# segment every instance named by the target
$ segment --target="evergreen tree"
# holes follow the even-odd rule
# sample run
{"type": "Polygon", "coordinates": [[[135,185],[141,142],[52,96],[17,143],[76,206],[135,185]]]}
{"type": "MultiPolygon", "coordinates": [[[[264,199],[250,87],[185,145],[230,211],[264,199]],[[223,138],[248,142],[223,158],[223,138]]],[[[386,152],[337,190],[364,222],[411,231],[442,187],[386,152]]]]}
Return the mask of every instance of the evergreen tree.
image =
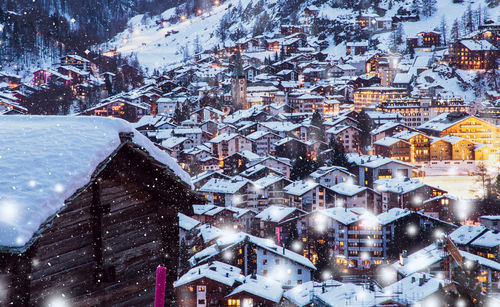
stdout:
{"type": "Polygon", "coordinates": [[[194,41],[194,53],[197,54],[201,53],[203,51],[200,43],[199,37],[197,34],[194,41]]]}
{"type": "Polygon", "coordinates": [[[189,269],[190,268],[189,263],[190,253],[185,241],[184,237],[181,241],[179,248],[179,261],[178,272],[178,276],[181,276],[186,273],[189,269]]]}
{"type": "Polygon", "coordinates": [[[295,160],[292,166],[292,168],[290,176],[290,180],[294,181],[298,180],[302,180],[309,176],[312,172],[316,170],[317,166],[315,162],[305,154],[300,154],[295,160]]]}
{"type": "Polygon", "coordinates": [[[457,19],[455,19],[452,26],[451,31],[451,40],[454,41],[454,42],[459,40],[460,36],[460,28],[459,23],[457,19]]]}
{"type": "Polygon", "coordinates": [[[493,8],[498,6],[500,4],[500,0],[486,0],[486,4],[487,3],[489,8],[493,8]]]}
{"type": "Polygon", "coordinates": [[[330,250],[327,244],[323,243],[316,242],[315,247],[316,245],[318,260],[317,258],[316,266],[317,270],[313,272],[315,280],[320,280],[329,279],[332,273],[332,268],[334,264],[333,260],[330,254],[330,250]]]}
{"type": "Polygon", "coordinates": [[[432,16],[436,9],[437,0],[421,0],[422,5],[421,6],[421,11],[422,15],[428,17],[432,16]]]}
{"type": "Polygon", "coordinates": [[[347,158],[343,144],[336,138],[332,137],[329,144],[330,150],[331,148],[330,155],[330,163],[333,165],[348,168],[351,166],[347,158]]]}
{"type": "Polygon", "coordinates": [[[359,114],[358,117],[358,121],[359,123],[358,127],[360,130],[360,141],[362,149],[362,150],[371,144],[371,136],[370,132],[374,128],[371,120],[367,114],[363,109],[359,114]]]}
{"type": "Polygon", "coordinates": [[[113,87],[111,82],[110,77],[111,76],[107,75],[105,77],[105,83],[106,89],[108,93],[109,96],[113,95],[113,87]]]}
{"type": "Polygon", "coordinates": [[[41,115],[64,115],[68,114],[75,98],[72,90],[64,85],[52,84],[49,86],[51,87],[43,88],[28,96],[26,103],[26,106],[30,114],[41,115]]]}
{"type": "Polygon", "coordinates": [[[173,118],[175,122],[179,123],[183,121],[183,116],[182,107],[179,102],[177,102],[176,107],[174,111],[173,118]]]}
{"type": "Polygon", "coordinates": [[[444,14],[441,19],[440,26],[441,38],[441,42],[443,45],[447,45],[447,34],[448,28],[444,14]]]}
{"type": "Polygon", "coordinates": [[[315,130],[315,136],[316,140],[321,141],[325,141],[325,131],[322,118],[318,111],[316,111],[313,115],[311,121],[311,125],[317,127],[318,129],[317,133],[315,130]]]}
{"type": "MultiPolygon", "coordinates": [[[[294,244],[299,238],[299,236],[296,223],[297,222],[293,221],[288,225],[290,225],[288,231],[288,235],[285,242],[285,246],[289,249],[293,250],[294,245],[294,244]]],[[[296,251],[294,250],[296,252],[300,254],[302,253],[300,251],[296,251]]]]}

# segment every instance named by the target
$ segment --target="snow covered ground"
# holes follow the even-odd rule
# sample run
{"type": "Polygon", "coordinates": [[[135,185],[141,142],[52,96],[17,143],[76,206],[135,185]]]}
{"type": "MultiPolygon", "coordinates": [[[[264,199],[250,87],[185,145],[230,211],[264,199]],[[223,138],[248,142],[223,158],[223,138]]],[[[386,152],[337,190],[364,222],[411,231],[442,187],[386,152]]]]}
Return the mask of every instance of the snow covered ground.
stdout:
{"type": "MultiPolygon", "coordinates": [[[[105,50],[114,49],[125,56],[133,54],[137,55],[140,64],[151,70],[155,68],[167,67],[183,61],[183,55],[182,48],[188,47],[191,56],[194,51],[194,44],[197,36],[203,49],[209,49],[217,45],[224,45],[216,35],[216,30],[223,16],[237,5],[239,1],[231,0],[218,6],[214,6],[210,11],[204,12],[200,15],[184,20],[184,16],[178,16],[179,22],[173,24],[157,25],[155,20],[159,20],[159,16],[156,16],[143,23],[144,15],[138,15],[131,19],[128,24],[128,29],[119,34],[109,42],[101,46],[105,50]],[[170,33],[173,31],[178,31],[178,33],[170,33]],[[168,33],[172,34],[165,36],[168,33]]],[[[163,19],[172,17],[175,13],[175,9],[170,9],[160,14],[163,19]]],[[[252,0],[241,0],[242,7],[245,8],[252,0]]],[[[246,25],[247,31],[250,30],[254,20],[252,20],[246,25]]],[[[267,5],[273,4],[277,0],[266,0],[267,5]]]]}
{"type": "Polygon", "coordinates": [[[446,190],[449,194],[457,197],[464,200],[473,199],[479,198],[482,194],[481,189],[481,185],[477,176],[427,176],[418,179],[427,184],[439,188],[446,190]]]}
{"type": "MultiPolygon", "coordinates": [[[[147,18],[142,15],[135,16],[128,22],[128,29],[119,34],[110,41],[100,46],[104,51],[116,50],[124,56],[136,54],[140,64],[151,72],[155,68],[163,68],[171,66],[183,60],[183,53],[182,49],[187,47],[192,55],[194,50],[194,42],[197,36],[201,45],[205,50],[217,45],[223,46],[223,42],[215,34],[220,21],[225,14],[233,10],[240,4],[244,10],[252,0],[229,0],[197,16],[184,19],[184,16],[175,16],[175,9],[170,9],[159,15],[147,18]],[[162,18],[167,19],[172,17],[179,19],[178,23],[159,25],[156,23],[162,18]],[[164,36],[171,31],[179,31],[177,33],[164,36]]],[[[487,8],[486,0],[468,1],[461,3],[454,3],[450,0],[437,0],[436,11],[431,17],[427,18],[422,16],[420,21],[403,23],[404,37],[415,36],[418,32],[425,31],[438,30],[443,16],[447,23],[449,32],[455,19],[460,19],[470,4],[472,9],[485,8],[490,19],[497,20],[500,15],[500,5],[493,9],[487,8]]],[[[319,15],[330,19],[345,18],[350,15],[355,16],[352,11],[345,9],[332,8],[328,4],[324,4],[320,9],[319,15]]],[[[279,12],[279,0],[264,0],[264,7],[272,20],[276,20],[279,12]]],[[[412,1],[395,2],[391,9],[387,11],[386,18],[395,15],[400,7],[410,8],[412,1]]],[[[381,42],[381,47],[390,46],[389,40],[390,32],[375,35],[381,42]]],[[[341,44],[337,46],[332,46],[325,51],[335,54],[345,53],[345,47],[341,44]]],[[[247,33],[251,33],[256,18],[240,23],[247,33]]],[[[304,1],[301,5],[306,6],[309,1],[304,1]]],[[[235,29],[238,24],[234,24],[231,30],[235,29]]],[[[389,0],[382,4],[388,6],[389,0]]]]}

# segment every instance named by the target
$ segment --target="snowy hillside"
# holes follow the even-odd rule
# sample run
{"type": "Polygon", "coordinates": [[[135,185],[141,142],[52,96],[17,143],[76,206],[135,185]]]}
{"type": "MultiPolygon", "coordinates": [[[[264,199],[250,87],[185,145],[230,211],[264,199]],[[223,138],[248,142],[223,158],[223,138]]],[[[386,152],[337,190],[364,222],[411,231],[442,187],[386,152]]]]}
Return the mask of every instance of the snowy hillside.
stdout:
{"type": "MultiPolygon", "coordinates": [[[[251,37],[255,25],[264,14],[267,18],[272,30],[265,33],[279,31],[280,14],[283,4],[281,0],[229,0],[204,11],[200,11],[196,16],[188,18],[182,14],[176,15],[176,9],[170,9],[159,15],[150,17],[143,15],[134,16],[129,22],[127,29],[99,48],[106,51],[115,50],[123,56],[136,55],[140,64],[150,71],[156,68],[164,68],[183,61],[187,54],[192,55],[200,45],[203,49],[208,49],[233,43],[229,36],[224,43],[217,34],[217,30],[223,19],[229,19],[228,35],[237,31],[244,33],[246,37],[251,37]]],[[[470,6],[474,13],[482,11],[480,18],[497,20],[500,15],[500,6],[493,8],[487,8],[487,0],[467,1],[460,3],[455,3],[451,0],[437,0],[434,11],[430,17],[420,16],[420,21],[403,23],[403,42],[405,37],[414,36],[421,31],[441,30],[441,25],[444,19],[447,35],[449,37],[453,22],[460,19],[470,6]]],[[[295,12],[298,22],[305,23],[304,9],[311,5],[326,2],[319,7],[319,18],[353,23],[358,13],[354,9],[334,8],[329,4],[335,2],[305,0],[301,2],[295,12]]],[[[397,14],[399,9],[405,9],[409,11],[416,8],[413,0],[401,1],[381,1],[379,7],[386,10],[385,17],[389,18],[397,14]]],[[[379,39],[380,43],[378,47],[382,50],[387,50],[390,43],[391,31],[372,36],[379,39]]],[[[333,54],[345,51],[345,47],[342,43],[338,46],[332,45],[325,51],[333,54]]],[[[422,1],[416,6],[422,10],[425,5],[426,1],[422,1]]],[[[363,10],[368,13],[374,13],[373,8],[363,10]]],[[[333,37],[327,37],[331,42],[333,37]]]]}
{"type": "MultiPolygon", "coordinates": [[[[252,0],[244,0],[240,1],[230,0],[218,6],[214,6],[211,10],[189,19],[182,15],[176,17],[174,9],[170,9],[157,16],[148,18],[143,15],[136,16],[129,21],[128,29],[118,35],[109,42],[100,47],[106,50],[115,49],[124,56],[137,55],[140,64],[150,69],[165,67],[183,60],[186,47],[188,53],[193,54],[197,37],[203,49],[208,49],[218,45],[223,45],[216,34],[216,30],[224,16],[231,16],[235,14],[238,3],[244,8],[251,4],[252,0]],[[171,22],[162,21],[173,18],[177,21],[171,22]]],[[[265,0],[265,8],[272,20],[276,18],[274,8],[278,0],[265,0]]],[[[251,20],[246,23],[241,23],[247,33],[252,29],[256,20],[251,20]]],[[[234,24],[229,31],[234,31],[239,25],[234,24]]]]}

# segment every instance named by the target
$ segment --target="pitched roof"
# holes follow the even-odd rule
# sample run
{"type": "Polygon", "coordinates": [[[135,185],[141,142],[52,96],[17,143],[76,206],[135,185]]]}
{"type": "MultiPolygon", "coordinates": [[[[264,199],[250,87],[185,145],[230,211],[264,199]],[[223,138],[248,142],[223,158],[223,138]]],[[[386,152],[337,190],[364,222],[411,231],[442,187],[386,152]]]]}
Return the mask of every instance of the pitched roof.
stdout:
{"type": "Polygon", "coordinates": [[[64,209],[67,201],[81,188],[89,184],[96,169],[105,161],[109,161],[113,153],[121,147],[120,133],[130,133],[134,144],[138,146],[138,150],[148,153],[151,157],[171,170],[183,181],[191,186],[191,179],[170,156],[159,149],[143,135],[139,133],[126,121],[119,119],[100,117],[55,116],[1,116],[0,121],[1,129],[0,146],[0,172],[2,176],[0,180],[0,210],[3,214],[0,220],[0,246],[11,247],[22,247],[36,239],[34,235],[42,224],[55,216],[59,211],[64,209]]]}
{"type": "Polygon", "coordinates": [[[255,219],[259,219],[263,221],[266,221],[278,223],[290,215],[296,212],[296,211],[300,211],[301,213],[305,213],[305,212],[297,208],[293,207],[285,207],[275,206],[273,205],[268,207],[261,212],[255,216],[255,219]]]}
{"type": "Polygon", "coordinates": [[[191,268],[188,272],[181,276],[178,280],[174,282],[174,289],[181,286],[203,278],[207,278],[226,285],[232,287],[236,282],[241,283],[244,281],[244,277],[241,273],[241,269],[219,261],[215,261],[209,264],[205,264],[191,268]]]}

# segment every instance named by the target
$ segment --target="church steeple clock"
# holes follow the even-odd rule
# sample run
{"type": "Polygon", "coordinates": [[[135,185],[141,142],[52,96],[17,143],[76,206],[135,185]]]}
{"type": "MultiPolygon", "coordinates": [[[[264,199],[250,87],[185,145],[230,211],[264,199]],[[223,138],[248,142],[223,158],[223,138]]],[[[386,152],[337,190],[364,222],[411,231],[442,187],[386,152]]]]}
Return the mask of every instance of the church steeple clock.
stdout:
{"type": "Polygon", "coordinates": [[[236,110],[237,109],[248,109],[249,107],[246,96],[247,96],[247,80],[243,68],[240,50],[238,48],[235,58],[235,63],[233,71],[231,77],[231,90],[232,102],[236,110]]]}

